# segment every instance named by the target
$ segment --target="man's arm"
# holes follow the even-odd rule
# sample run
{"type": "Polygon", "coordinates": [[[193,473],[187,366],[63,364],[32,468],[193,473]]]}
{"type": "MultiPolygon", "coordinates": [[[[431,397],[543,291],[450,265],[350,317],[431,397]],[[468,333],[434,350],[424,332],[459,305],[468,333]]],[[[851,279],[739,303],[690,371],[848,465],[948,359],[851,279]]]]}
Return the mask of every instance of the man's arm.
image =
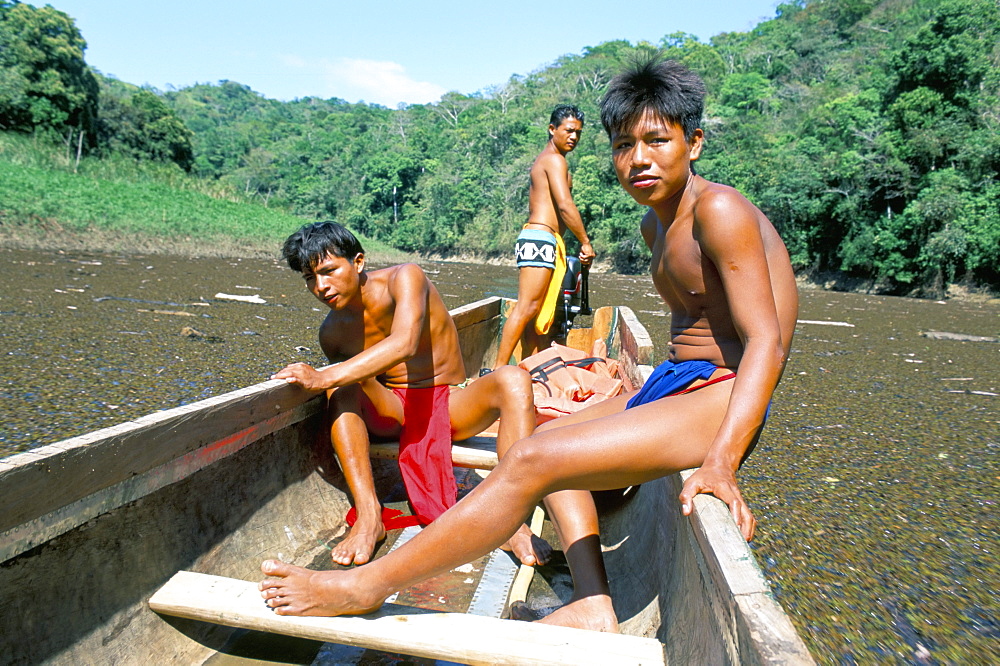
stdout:
{"type": "Polygon", "coordinates": [[[571,231],[581,244],[580,259],[585,264],[590,264],[595,255],[578,209],[573,200],[570,186],[568,164],[563,156],[551,155],[545,161],[544,168],[553,205],[560,220],[571,231]]]}
{"type": "MultiPolygon", "coordinates": [[[[429,283],[421,268],[414,264],[405,264],[397,267],[387,281],[387,291],[393,305],[387,309],[392,317],[389,335],[361,352],[323,370],[317,370],[303,363],[292,364],[273,376],[297,384],[310,391],[327,390],[355,383],[377,376],[414,357],[419,349],[420,338],[426,324],[429,283]]],[[[332,361],[335,357],[329,355],[333,349],[324,343],[324,350],[332,361]]]]}
{"type": "Polygon", "coordinates": [[[737,486],[735,472],[763,422],[769,402],[782,372],[786,357],[781,341],[779,323],[759,224],[752,206],[736,192],[712,193],[697,204],[694,231],[704,253],[714,264],[722,282],[731,316],[744,347],[726,414],[702,465],[688,480],[680,496],[685,514],[690,514],[692,498],[699,493],[712,493],[727,503],[745,538],[752,538],[756,522],[737,486]]]}

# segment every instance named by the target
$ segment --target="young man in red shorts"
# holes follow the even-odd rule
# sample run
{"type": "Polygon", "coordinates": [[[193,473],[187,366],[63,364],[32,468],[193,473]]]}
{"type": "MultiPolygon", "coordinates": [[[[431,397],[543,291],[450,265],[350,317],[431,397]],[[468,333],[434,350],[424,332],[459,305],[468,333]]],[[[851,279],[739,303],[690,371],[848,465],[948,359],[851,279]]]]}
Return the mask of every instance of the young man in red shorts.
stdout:
{"type": "MultiPolygon", "coordinates": [[[[460,389],[466,378],[457,329],[438,292],[418,265],[404,264],[368,272],[363,247],[347,228],[329,221],[306,225],[287,239],[282,252],[290,267],[301,273],[310,292],[330,309],[319,330],[319,343],[332,365],[320,371],[302,362],[289,365],[272,376],[328,396],[332,442],[355,504],[356,520],[347,537],[332,549],[332,560],[341,565],[366,564],[385,533],[380,502],[375,491],[369,456],[370,437],[400,439],[400,469],[415,513],[422,525],[434,520],[456,501],[456,487],[450,453],[452,440],[472,437],[500,418],[496,449],[501,456],[515,441],[531,434],[535,420],[529,374],[514,366],[490,374],[460,389]]],[[[526,564],[544,563],[552,549],[523,526],[507,545],[526,564]]]]}

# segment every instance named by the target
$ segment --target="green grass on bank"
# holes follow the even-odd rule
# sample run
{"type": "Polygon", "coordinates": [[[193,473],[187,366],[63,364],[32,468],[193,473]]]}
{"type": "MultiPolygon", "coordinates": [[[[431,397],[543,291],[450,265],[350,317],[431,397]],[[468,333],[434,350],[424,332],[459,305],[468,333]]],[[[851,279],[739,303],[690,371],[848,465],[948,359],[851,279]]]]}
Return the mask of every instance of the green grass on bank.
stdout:
{"type": "MultiPolygon", "coordinates": [[[[0,242],[9,246],[34,247],[71,247],[96,251],[181,253],[199,256],[277,256],[283,239],[308,220],[258,204],[235,201],[218,187],[210,194],[212,187],[174,169],[145,167],[123,159],[83,160],[74,174],[73,164],[60,157],[57,150],[37,146],[29,138],[0,134],[0,242]]],[[[361,239],[369,253],[386,258],[403,254],[369,239],[361,239]]]]}

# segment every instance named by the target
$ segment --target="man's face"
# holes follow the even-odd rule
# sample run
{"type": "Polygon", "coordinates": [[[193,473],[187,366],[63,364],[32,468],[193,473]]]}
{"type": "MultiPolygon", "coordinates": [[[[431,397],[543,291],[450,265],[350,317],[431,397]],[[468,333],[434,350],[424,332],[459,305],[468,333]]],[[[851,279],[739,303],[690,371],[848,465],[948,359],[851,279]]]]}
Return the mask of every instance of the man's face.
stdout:
{"type": "Polygon", "coordinates": [[[552,141],[559,152],[565,155],[576,147],[581,137],[583,125],[581,121],[575,118],[570,117],[562,120],[558,127],[550,124],[549,129],[552,141]]]}
{"type": "Polygon", "coordinates": [[[700,155],[703,138],[702,130],[698,129],[690,141],[685,140],[682,126],[662,119],[648,110],[628,130],[613,133],[611,137],[612,158],[617,177],[623,188],[640,204],[650,206],[668,200],[684,188],[690,176],[690,163],[700,155]]]}
{"type": "Polygon", "coordinates": [[[359,254],[351,260],[328,254],[313,266],[303,271],[303,277],[310,292],[318,299],[334,310],[342,309],[355,299],[360,292],[360,275],[364,267],[364,254],[359,254]]]}

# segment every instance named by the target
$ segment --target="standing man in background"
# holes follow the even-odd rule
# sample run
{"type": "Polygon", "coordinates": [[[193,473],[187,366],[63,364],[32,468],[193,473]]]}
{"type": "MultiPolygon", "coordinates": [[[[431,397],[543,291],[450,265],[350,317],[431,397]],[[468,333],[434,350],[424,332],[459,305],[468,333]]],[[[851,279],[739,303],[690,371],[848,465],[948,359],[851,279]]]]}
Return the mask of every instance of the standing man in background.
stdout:
{"type": "Polygon", "coordinates": [[[565,246],[562,238],[568,228],[581,243],[579,258],[584,265],[590,265],[595,255],[578,210],[571,196],[571,177],[565,156],[579,144],[585,115],[575,106],[559,105],[552,112],[548,129],[549,141],[533,163],[530,173],[529,200],[529,218],[517,240],[515,250],[519,279],[517,301],[503,329],[494,369],[508,364],[518,341],[522,341],[522,356],[528,356],[549,345],[548,333],[554,319],[566,267],[565,246]]]}

